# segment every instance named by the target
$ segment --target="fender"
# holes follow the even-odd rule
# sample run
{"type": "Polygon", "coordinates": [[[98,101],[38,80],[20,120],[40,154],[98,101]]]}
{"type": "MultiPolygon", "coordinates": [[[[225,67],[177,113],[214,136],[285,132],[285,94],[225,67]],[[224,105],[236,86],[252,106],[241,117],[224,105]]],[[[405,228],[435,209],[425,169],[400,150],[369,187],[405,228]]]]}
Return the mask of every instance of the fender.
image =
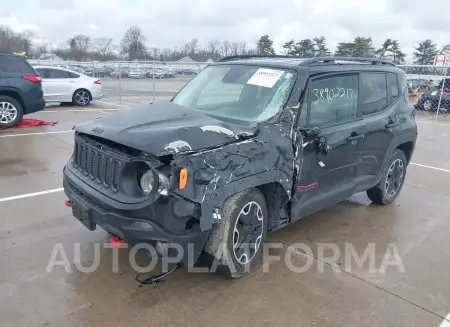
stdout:
{"type": "Polygon", "coordinates": [[[259,186],[270,183],[277,182],[281,184],[288,195],[291,194],[293,179],[287,173],[281,170],[273,170],[269,171],[263,172],[242,178],[220,187],[214,190],[205,190],[205,197],[203,202],[201,205],[201,210],[200,227],[202,231],[209,230],[213,227],[213,211],[216,209],[221,208],[226,199],[232,195],[250,188],[259,186]]]}

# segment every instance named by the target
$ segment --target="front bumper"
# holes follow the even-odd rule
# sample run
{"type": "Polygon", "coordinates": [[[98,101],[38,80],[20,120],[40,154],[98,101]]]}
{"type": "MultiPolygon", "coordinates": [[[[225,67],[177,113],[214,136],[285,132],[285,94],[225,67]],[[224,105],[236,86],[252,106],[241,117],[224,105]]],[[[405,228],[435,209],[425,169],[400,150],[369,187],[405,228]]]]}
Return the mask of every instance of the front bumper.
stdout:
{"type": "Polygon", "coordinates": [[[161,198],[145,208],[135,208],[129,207],[124,210],[123,206],[117,205],[99,192],[85,184],[66,168],[65,167],[63,182],[65,194],[73,203],[72,210],[77,217],[89,230],[95,230],[97,224],[108,232],[119,237],[132,246],[142,243],[147,243],[156,247],[157,243],[164,244],[172,248],[177,244],[177,257],[180,257],[179,262],[184,265],[191,265],[196,262],[203,248],[209,231],[202,232],[197,224],[190,228],[186,228],[186,220],[197,215],[195,206],[180,199],[169,197],[161,198]],[[178,253],[182,248],[181,255],[178,253]]]}

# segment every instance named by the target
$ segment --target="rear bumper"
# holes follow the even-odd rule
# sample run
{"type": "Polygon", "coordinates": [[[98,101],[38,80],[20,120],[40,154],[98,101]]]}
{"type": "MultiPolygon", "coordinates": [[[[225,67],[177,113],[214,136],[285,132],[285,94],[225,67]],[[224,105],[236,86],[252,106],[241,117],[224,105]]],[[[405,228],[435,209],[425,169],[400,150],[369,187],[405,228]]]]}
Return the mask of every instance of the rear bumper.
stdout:
{"type": "Polygon", "coordinates": [[[92,100],[99,100],[103,98],[104,96],[104,94],[102,93],[98,94],[92,94],[92,100]]]}
{"type": "Polygon", "coordinates": [[[38,98],[40,99],[30,100],[26,101],[24,98],[24,103],[25,107],[23,108],[24,110],[24,114],[30,114],[39,111],[43,110],[46,104],[45,100],[42,98],[38,98]]]}
{"type": "Polygon", "coordinates": [[[101,227],[108,232],[119,237],[132,246],[143,243],[149,244],[158,249],[158,243],[174,248],[176,246],[180,264],[191,265],[196,262],[202,250],[209,232],[202,232],[198,227],[183,231],[179,226],[175,226],[175,221],[183,220],[185,216],[194,216],[195,207],[189,212],[189,206],[182,203],[183,200],[167,197],[161,201],[156,201],[148,207],[143,209],[136,208],[118,209],[114,208],[114,200],[107,200],[99,194],[98,198],[94,195],[97,191],[76,178],[72,173],[65,167],[63,182],[65,194],[73,203],[73,211],[75,216],[76,207],[86,213],[83,221],[76,217],[90,230],[95,230],[97,225],[101,227]],[[172,224],[177,231],[169,230],[172,224]],[[176,212],[181,212],[183,216],[179,216],[176,212]]]}

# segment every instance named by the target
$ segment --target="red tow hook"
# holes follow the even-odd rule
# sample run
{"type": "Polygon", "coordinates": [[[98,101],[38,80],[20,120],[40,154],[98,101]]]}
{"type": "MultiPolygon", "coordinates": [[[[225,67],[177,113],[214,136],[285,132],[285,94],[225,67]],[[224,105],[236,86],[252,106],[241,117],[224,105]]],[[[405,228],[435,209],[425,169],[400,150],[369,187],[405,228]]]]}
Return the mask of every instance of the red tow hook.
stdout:
{"type": "Polygon", "coordinates": [[[126,241],[119,238],[120,237],[115,236],[111,236],[109,239],[109,243],[114,247],[116,247],[118,248],[126,244],[126,241]]]}
{"type": "Polygon", "coordinates": [[[65,206],[68,207],[72,207],[73,202],[70,200],[66,200],[64,203],[65,206]]]}

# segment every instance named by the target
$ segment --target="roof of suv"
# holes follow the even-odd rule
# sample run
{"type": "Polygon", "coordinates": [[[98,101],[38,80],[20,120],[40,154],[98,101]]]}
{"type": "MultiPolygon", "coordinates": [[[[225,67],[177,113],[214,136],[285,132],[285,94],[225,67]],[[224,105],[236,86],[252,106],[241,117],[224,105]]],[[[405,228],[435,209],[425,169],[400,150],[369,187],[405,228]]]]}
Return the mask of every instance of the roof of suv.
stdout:
{"type": "Polygon", "coordinates": [[[322,57],[304,58],[292,56],[266,55],[237,55],[235,56],[230,56],[219,59],[216,63],[219,64],[226,64],[230,63],[237,64],[246,64],[273,67],[279,67],[289,69],[297,69],[306,68],[313,73],[319,73],[341,71],[354,71],[356,66],[358,70],[374,70],[396,72],[404,72],[395,66],[395,65],[392,61],[383,59],[373,58],[345,57],[336,57],[332,56],[326,57],[322,57]]]}

